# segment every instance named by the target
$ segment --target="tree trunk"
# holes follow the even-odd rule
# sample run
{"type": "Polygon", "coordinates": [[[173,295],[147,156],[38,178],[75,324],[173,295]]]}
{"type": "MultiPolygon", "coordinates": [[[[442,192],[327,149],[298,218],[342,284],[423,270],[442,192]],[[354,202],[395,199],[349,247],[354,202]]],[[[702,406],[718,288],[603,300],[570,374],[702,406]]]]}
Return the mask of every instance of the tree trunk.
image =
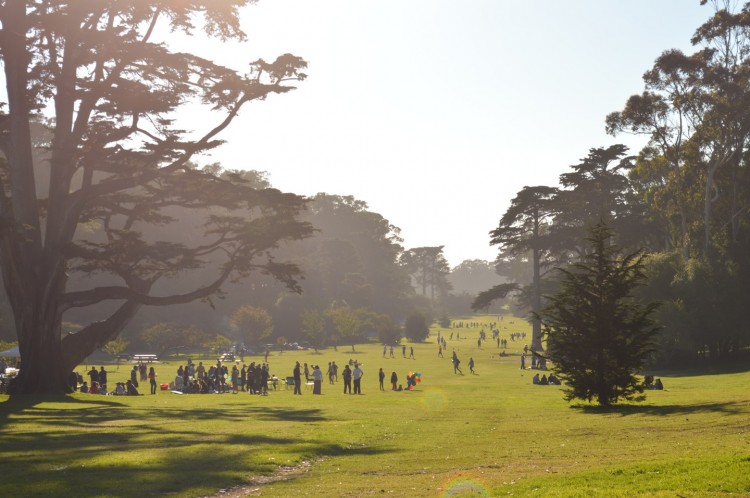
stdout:
{"type": "Polygon", "coordinates": [[[61,320],[55,318],[56,314],[53,306],[49,306],[40,313],[36,312],[42,307],[31,304],[21,313],[21,318],[16,320],[18,331],[20,353],[23,361],[20,365],[19,375],[12,381],[9,391],[12,394],[63,394],[71,391],[68,381],[71,368],[65,365],[63,358],[60,337],[61,320]]]}
{"type": "Polygon", "coordinates": [[[533,276],[531,301],[532,313],[531,321],[532,327],[532,342],[531,346],[532,350],[540,352],[543,351],[542,340],[541,323],[538,316],[541,310],[541,282],[540,271],[541,259],[540,250],[538,249],[536,240],[539,236],[540,223],[538,214],[535,214],[534,227],[534,247],[532,251],[533,276]]]}

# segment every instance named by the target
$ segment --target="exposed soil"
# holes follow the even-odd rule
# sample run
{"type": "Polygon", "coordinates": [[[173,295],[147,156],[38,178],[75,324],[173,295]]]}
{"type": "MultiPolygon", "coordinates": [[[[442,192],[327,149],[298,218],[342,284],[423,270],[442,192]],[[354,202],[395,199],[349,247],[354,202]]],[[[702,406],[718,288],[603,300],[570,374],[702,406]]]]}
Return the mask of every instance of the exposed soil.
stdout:
{"type": "Polygon", "coordinates": [[[295,478],[309,471],[312,467],[313,461],[302,461],[299,465],[293,466],[280,466],[275,474],[267,476],[254,476],[250,478],[248,483],[240,486],[220,490],[214,495],[202,498],[243,498],[256,495],[261,491],[262,486],[276,482],[290,480],[295,478]]]}

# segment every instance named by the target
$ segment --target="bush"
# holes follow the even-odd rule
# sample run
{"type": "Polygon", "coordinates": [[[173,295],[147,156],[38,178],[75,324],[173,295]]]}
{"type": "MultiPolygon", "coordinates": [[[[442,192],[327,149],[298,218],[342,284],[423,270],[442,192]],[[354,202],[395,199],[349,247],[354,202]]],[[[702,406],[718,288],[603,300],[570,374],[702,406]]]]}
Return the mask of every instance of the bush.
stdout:
{"type": "Polygon", "coordinates": [[[425,316],[419,312],[413,312],[407,319],[405,325],[405,336],[412,342],[420,342],[425,340],[429,335],[429,328],[425,316]]]}

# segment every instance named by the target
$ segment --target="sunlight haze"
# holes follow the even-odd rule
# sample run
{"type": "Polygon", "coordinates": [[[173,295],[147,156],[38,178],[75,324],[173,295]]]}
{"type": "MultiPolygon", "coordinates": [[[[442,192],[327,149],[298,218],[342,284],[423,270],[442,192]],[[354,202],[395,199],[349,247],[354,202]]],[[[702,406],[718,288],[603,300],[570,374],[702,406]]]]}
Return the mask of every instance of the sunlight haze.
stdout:
{"type": "Polygon", "coordinates": [[[675,47],[691,53],[690,36],[713,12],[695,0],[490,1],[399,0],[355,1],[262,0],[243,13],[246,44],[189,46],[216,61],[238,68],[260,57],[270,61],[287,52],[307,59],[309,77],[292,92],[252,104],[222,137],[228,142],[204,161],[219,161],[226,167],[267,171],[275,188],[310,196],[318,192],[355,196],[402,230],[405,248],[442,245],[452,267],[467,259],[494,260],[497,250],[489,245],[489,235],[517,192],[525,186],[558,184],[558,177],[593,148],[625,142],[635,154],[644,139],[626,136],[610,137],[604,133],[604,118],[610,112],[621,110],[630,95],[643,91],[641,76],[662,51],[675,47]]]}

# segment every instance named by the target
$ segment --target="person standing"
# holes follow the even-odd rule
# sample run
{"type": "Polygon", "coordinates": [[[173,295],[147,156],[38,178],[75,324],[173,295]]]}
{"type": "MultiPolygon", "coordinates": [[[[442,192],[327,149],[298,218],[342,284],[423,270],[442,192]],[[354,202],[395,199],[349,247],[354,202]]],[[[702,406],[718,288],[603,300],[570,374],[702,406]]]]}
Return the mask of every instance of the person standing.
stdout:
{"type": "Polygon", "coordinates": [[[413,347],[410,347],[410,354],[409,358],[414,359],[415,359],[414,352],[414,351],[413,347]]]}
{"type": "Polygon", "coordinates": [[[378,375],[379,377],[379,386],[381,391],[384,391],[384,382],[385,374],[382,368],[380,368],[379,371],[378,375]]]}
{"type": "Polygon", "coordinates": [[[139,384],[138,383],[138,366],[134,365],[130,373],[130,379],[134,386],[137,388],[139,384]]]}
{"type": "Polygon", "coordinates": [[[332,362],[328,362],[328,368],[326,374],[327,375],[329,380],[329,384],[334,384],[334,376],[332,362]]]}
{"type": "Polygon", "coordinates": [[[232,380],[231,379],[232,385],[232,390],[234,394],[238,393],[239,378],[240,374],[239,369],[238,370],[236,363],[232,368],[231,376],[232,380]]]}
{"type": "Polygon", "coordinates": [[[309,371],[308,364],[306,363],[304,363],[304,373],[306,380],[306,382],[309,382],[309,371]]]}
{"type": "Polygon", "coordinates": [[[344,394],[348,393],[352,395],[351,382],[352,376],[352,372],[348,363],[344,368],[342,375],[344,383],[344,394]]]}
{"type": "Polygon", "coordinates": [[[98,385],[98,372],[97,370],[93,365],[90,371],[86,372],[90,379],[90,384],[92,387],[95,381],[98,385]]]}
{"type": "Polygon", "coordinates": [[[470,357],[469,363],[470,372],[473,374],[475,374],[474,367],[475,363],[474,362],[473,357],[470,357]]]}
{"type": "Polygon", "coordinates": [[[352,374],[353,376],[354,390],[354,394],[361,394],[361,379],[364,373],[360,367],[358,363],[355,363],[355,367],[352,374]]]}
{"type": "Polygon", "coordinates": [[[398,377],[396,372],[394,371],[393,371],[390,379],[392,386],[392,390],[395,391],[397,390],[398,377]]]}
{"type": "Polygon", "coordinates": [[[107,372],[103,366],[101,366],[98,375],[98,381],[100,385],[100,388],[104,389],[106,391],[108,377],[107,372]]]}
{"type": "Polygon", "coordinates": [[[148,378],[150,382],[151,392],[152,396],[156,394],[156,379],[157,375],[153,366],[149,368],[148,377],[148,378]]]}
{"type": "Polygon", "coordinates": [[[293,370],[294,388],[294,395],[301,395],[301,369],[299,361],[297,361],[295,366],[293,370]]]}
{"type": "Polygon", "coordinates": [[[318,395],[322,394],[322,386],[323,374],[318,365],[315,365],[312,372],[314,385],[313,390],[313,394],[318,394],[318,395]]]}

